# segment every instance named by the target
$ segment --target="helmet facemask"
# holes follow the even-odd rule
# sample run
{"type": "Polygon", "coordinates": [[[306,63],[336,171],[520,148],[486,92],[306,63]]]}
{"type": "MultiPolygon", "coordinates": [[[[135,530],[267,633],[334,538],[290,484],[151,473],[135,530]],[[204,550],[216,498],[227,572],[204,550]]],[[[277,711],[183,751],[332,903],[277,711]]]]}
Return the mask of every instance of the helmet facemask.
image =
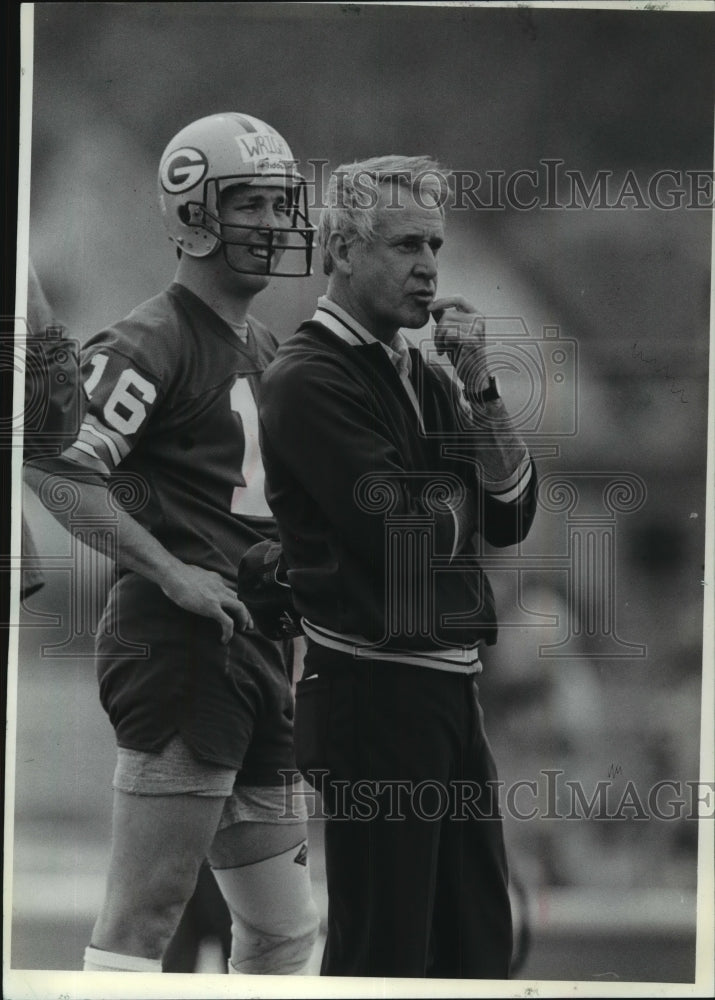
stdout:
{"type": "Polygon", "coordinates": [[[205,182],[202,202],[186,201],[184,223],[201,228],[217,240],[215,250],[220,246],[227,264],[234,272],[272,276],[303,277],[312,274],[312,258],[316,229],[308,220],[307,185],[302,177],[286,178],[284,174],[251,174],[211,179],[205,182]],[[220,195],[231,187],[243,185],[275,187],[277,181],[286,181],[286,226],[261,226],[225,223],[221,218],[220,195]],[[265,270],[242,268],[232,261],[228,249],[233,246],[253,249],[258,247],[265,252],[265,270]]]}

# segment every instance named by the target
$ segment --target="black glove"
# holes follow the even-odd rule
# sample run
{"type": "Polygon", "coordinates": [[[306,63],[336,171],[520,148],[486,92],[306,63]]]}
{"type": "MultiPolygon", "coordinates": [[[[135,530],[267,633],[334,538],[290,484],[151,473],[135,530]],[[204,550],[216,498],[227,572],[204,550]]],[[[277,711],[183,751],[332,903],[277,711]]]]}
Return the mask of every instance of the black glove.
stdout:
{"type": "Polygon", "coordinates": [[[246,551],[238,566],[237,583],[238,598],[247,606],[257,630],[270,639],[277,640],[293,638],[302,633],[300,618],[294,607],[291,589],[286,577],[282,550],[279,543],[265,540],[254,545],[246,551]]]}

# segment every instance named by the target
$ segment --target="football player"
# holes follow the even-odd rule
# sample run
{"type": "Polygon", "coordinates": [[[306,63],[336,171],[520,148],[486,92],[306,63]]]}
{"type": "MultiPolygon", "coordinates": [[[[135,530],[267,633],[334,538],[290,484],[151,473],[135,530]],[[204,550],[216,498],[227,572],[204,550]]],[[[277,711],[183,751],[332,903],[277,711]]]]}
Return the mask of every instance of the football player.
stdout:
{"type": "Polygon", "coordinates": [[[262,372],[274,354],[278,342],[247,310],[274,275],[309,275],[314,231],[307,218],[307,186],[283,137],[269,125],[249,115],[224,112],[192,122],[169,142],[159,164],[160,213],[180,258],[172,285],[85,343],[80,357],[86,408],[78,437],[57,457],[29,463],[26,479],[57,517],[57,486],[74,491],[77,513],[114,524],[104,548],[117,560],[118,578],[108,598],[96,644],[100,698],[117,735],[112,847],[106,893],[85,957],[85,970],[162,971],[162,958],[195,886],[202,862],[208,857],[232,918],[230,972],[287,974],[299,971],[310,956],[318,925],[307,861],[305,807],[287,800],[286,772],[294,771],[290,644],[261,636],[236,591],[236,567],[247,548],[278,535],[265,499],[256,406],[262,372]]]}

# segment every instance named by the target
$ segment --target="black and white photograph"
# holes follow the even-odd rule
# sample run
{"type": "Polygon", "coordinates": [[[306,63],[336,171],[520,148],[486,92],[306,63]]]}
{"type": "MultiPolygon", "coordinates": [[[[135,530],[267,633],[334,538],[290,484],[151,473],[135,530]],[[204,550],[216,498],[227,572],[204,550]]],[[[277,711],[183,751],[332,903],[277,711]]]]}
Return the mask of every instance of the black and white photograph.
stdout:
{"type": "Polygon", "coordinates": [[[279,997],[712,996],[715,989],[714,431],[712,325],[715,6],[711,3],[442,3],[62,2],[19,5],[17,141],[7,150],[6,225],[16,259],[2,322],[3,634],[7,655],[4,767],[3,996],[10,1000],[279,997]]]}

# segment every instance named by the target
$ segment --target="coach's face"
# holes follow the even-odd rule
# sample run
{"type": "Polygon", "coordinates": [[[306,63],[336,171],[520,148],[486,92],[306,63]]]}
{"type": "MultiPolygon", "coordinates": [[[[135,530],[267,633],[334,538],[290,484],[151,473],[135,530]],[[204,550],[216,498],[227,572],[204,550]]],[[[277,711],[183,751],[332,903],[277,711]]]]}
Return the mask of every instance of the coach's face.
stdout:
{"type": "Polygon", "coordinates": [[[400,327],[420,328],[430,319],[428,308],[434,298],[437,284],[437,255],[444,239],[444,225],[441,211],[427,194],[414,196],[407,188],[384,184],[380,190],[374,237],[368,244],[354,243],[350,250],[350,293],[354,315],[375,337],[388,343],[400,327]]]}

